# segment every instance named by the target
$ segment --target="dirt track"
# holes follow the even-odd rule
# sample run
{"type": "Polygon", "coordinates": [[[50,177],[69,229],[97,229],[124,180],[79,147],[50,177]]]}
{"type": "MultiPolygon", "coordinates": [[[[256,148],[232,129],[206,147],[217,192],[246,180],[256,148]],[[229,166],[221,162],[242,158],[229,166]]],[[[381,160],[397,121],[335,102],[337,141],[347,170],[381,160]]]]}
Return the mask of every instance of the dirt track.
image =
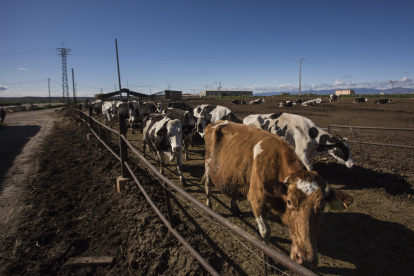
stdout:
{"type": "MultiPolygon", "coordinates": [[[[87,131],[85,127],[80,128],[73,118],[67,118],[56,125],[48,137],[39,156],[36,176],[24,186],[29,198],[24,202],[23,219],[16,232],[4,237],[4,249],[0,260],[4,275],[131,275],[200,275],[203,270],[199,264],[167,231],[135,186],[118,195],[112,187],[119,172],[119,163],[95,140],[89,141],[85,139],[87,131]],[[88,267],[78,268],[61,266],[72,256],[115,256],[115,264],[105,267],[88,267]]],[[[318,246],[320,265],[314,272],[324,275],[407,275],[414,269],[412,251],[414,240],[413,184],[414,150],[362,145],[361,149],[355,144],[351,144],[356,166],[351,170],[339,164],[329,156],[320,156],[312,160],[315,170],[336,188],[344,189],[354,196],[354,203],[344,213],[325,209],[318,246]],[[363,153],[369,154],[369,160],[363,159],[363,153]]],[[[259,106],[232,106],[229,101],[194,100],[188,103],[194,107],[199,104],[212,103],[228,106],[240,120],[249,114],[260,113],[289,112],[308,117],[321,127],[331,124],[363,126],[414,128],[414,100],[396,100],[387,105],[355,104],[345,100],[341,104],[325,102],[320,106],[308,107],[277,108],[280,98],[266,98],[266,102],[259,106]]],[[[177,229],[221,275],[262,275],[261,263],[225,230],[211,223],[181,201],[174,200],[173,207],[174,216],[178,223],[177,229]]],[[[190,151],[190,162],[184,161],[183,170],[190,186],[187,191],[204,203],[204,188],[199,184],[203,171],[203,145],[195,145],[190,151]]],[[[255,221],[247,200],[239,204],[243,217],[234,219],[229,210],[230,200],[213,190],[213,209],[250,233],[257,236],[255,221]]],[[[413,133],[400,132],[356,130],[357,138],[362,141],[414,146],[413,133]]],[[[147,171],[137,166],[136,171],[147,190],[163,211],[163,195],[160,187],[147,171]]],[[[273,222],[271,245],[286,255],[290,251],[289,230],[273,222]]],[[[167,176],[178,184],[178,179],[174,165],[168,163],[167,176]]],[[[141,150],[141,134],[132,135],[128,133],[128,139],[141,150]]],[[[330,132],[354,140],[353,133],[334,130],[330,132]]]]}

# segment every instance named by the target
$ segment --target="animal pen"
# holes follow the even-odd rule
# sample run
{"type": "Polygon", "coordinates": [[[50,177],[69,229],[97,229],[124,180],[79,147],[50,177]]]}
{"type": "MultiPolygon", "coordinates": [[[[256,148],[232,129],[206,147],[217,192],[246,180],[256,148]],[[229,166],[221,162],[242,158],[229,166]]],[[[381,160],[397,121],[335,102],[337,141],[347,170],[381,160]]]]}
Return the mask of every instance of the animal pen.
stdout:
{"type": "MultiPolygon", "coordinates": [[[[92,109],[90,106],[88,114],[82,111],[80,105],[79,109],[74,109],[75,116],[87,124],[90,130],[96,137],[121,163],[121,176],[124,178],[132,178],[142,192],[151,206],[169,230],[189,251],[211,275],[219,275],[217,271],[174,229],[174,221],[172,215],[170,199],[172,193],[171,189],[175,191],[204,212],[211,218],[215,220],[226,229],[230,231],[246,241],[259,250],[285,267],[295,272],[299,275],[318,275],[293,261],[288,257],[277,251],[271,247],[255,238],[226,219],[196,199],[163,175],[146,159],[142,156],[132,144],[127,140],[126,135],[127,131],[126,124],[126,119],[124,115],[118,114],[119,132],[104,125],[92,117],[92,109]],[[131,164],[128,158],[128,149],[132,151],[145,165],[152,173],[156,175],[163,185],[167,215],[167,219],[156,206],[146,192],[131,168],[131,164]],[[109,131],[119,137],[119,155],[112,149],[108,145],[101,137],[103,129],[109,131]]],[[[256,255],[266,266],[266,262],[256,255]]],[[[267,275],[267,270],[264,270],[264,274],[267,275]]]]}

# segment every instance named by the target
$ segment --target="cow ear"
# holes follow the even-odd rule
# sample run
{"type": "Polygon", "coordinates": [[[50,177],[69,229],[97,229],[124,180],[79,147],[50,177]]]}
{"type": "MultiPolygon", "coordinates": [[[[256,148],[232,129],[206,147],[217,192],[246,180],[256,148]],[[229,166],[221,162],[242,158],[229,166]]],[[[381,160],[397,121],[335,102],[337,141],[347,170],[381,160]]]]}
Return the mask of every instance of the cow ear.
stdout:
{"type": "Polygon", "coordinates": [[[342,137],[340,135],[336,135],[336,137],[338,140],[342,140],[342,137]]]}
{"type": "Polygon", "coordinates": [[[269,127],[270,121],[266,121],[266,123],[262,125],[262,127],[261,128],[266,131],[267,131],[271,132],[270,131],[269,127]]]}
{"type": "Polygon", "coordinates": [[[158,129],[157,135],[160,135],[165,136],[167,133],[168,132],[166,127],[162,127],[159,131],[158,129]]]}
{"type": "Polygon", "coordinates": [[[353,197],[347,193],[343,191],[339,190],[332,190],[329,194],[325,199],[325,201],[329,203],[331,210],[343,210],[347,209],[347,206],[351,205],[353,202],[353,197]]]}

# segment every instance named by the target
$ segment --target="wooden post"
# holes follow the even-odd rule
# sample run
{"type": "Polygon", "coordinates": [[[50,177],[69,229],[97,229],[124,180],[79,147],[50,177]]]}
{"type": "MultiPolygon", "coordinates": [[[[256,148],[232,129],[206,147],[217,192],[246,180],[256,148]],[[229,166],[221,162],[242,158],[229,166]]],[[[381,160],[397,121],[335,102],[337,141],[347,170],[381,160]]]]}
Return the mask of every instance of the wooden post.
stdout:
{"type": "Polygon", "coordinates": [[[175,226],[175,224],[172,216],[172,212],[170,200],[170,193],[166,188],[166,183],[164,182],[163,181],[164,191],[165,198],[167,210],[167,216],[171,226],[173,229],[175,226]]]}
{"type": "Polygon", "coordinates": [[[90,118],[93,117],[93,107],[91,106],[89,106],[89,121],[90,127],[93,131],[93,120],[90,118]]]}
{"type": "Polygon", "coordinates": [[[120,148],[121,168],[121,173],[123,178],[130,178],[131,176],[129,171],[126,167],[124,163],[128,160],[127,150],[127,146],[125,142],[120,135],[124,135],[126,139],[127,128],[126,125],[126,116],[120,112],[118,112],[119,134],[120,132],[119,140],[120,148]]]}

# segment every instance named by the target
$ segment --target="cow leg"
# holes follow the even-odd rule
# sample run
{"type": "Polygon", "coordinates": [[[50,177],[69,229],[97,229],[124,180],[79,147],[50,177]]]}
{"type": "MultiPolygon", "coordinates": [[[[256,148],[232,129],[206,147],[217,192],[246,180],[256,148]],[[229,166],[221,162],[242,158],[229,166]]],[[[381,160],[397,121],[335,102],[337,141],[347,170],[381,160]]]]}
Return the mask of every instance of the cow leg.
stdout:
{"type": "Polygon", "coordinates": [[[307,170],[311,171],[313,168],[313,167],[309,159],[308,158],[307,150],[305,149],[300,149],[298,146],[295,150],[295,152],[296,154],[305,166],[307,170]]]}
{"type": "Polygon", "coordinates": [[[184,140],[184,144],[185,156],[186,161],[189,161],[188,152],[188,146],[189,140],[188,142],[188,138],[187,136],[184,140]]]}
{"type": "Polygon", "coordinates": [[[236,217],[239,217],[241,214],[241,212],[237,204],[236,200],[232,198],[231,201],[231,210],[232,214],[236,217]]]}
{"type": "Polygon", "coordinates": [[[133,125],[133,121],[130,121],[131,130],[132,134],[136,134],[134,132],[133,125]]]}
{"type": "Polygon", "coordinates": [[[178,171],[180,179],[181,185],[182,183],[183,187],[187,187],[186,182],[183,176],[182,171],[181,154],[182,156],[181,152],[178,152],[177,155],[178,155],[177,158],[177,163],[176,167],[178,171]]]}
{"type": "Polygon", "coordinates": [[[145,158],[146,156],[146,146],[145,137],[142,143],[143,147],[143,154],[145,158]]]}
{"type": "Polygon", "coordinates": [[[210,166],[211,158],[210,158],[206,160],[205,167],[205,173],[204,178],[205,184],[206,198],[206,205],[210,208],[212,208],[211,199],[210,201],[211,189],[211,182],[209,170],[210,166]]]}
{"type": "MultiPolygon", "coordinates": [[[[258,218],[256,215],[256,220],[258,224],[259,232],[263,239],[263,242],[268,245],[269,243],[270,238],[271,234],[271,229],[269,224],[267,220],[267,215],[262,216],[261,214],[258,218]]],[[[265,272],[268,273],[272,273],[274,272],[272,267],[267,265],[269,263],[270,265],[274,265],[273,259],[269,258],[265,253],[263,253],[263,257],[264,261],[263,266],[265,272]]]]}
{"type": "Polygon", "coordinates": [[[164,160],[164,156],[163,152],[159,151],[157,151],[158,160],[160,164],[160,173],[163,174],[164,174],[164,164],[165,166],[164,160]]]}

